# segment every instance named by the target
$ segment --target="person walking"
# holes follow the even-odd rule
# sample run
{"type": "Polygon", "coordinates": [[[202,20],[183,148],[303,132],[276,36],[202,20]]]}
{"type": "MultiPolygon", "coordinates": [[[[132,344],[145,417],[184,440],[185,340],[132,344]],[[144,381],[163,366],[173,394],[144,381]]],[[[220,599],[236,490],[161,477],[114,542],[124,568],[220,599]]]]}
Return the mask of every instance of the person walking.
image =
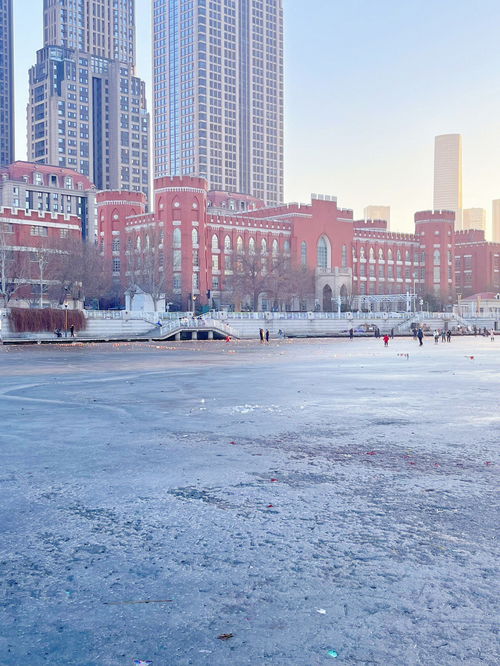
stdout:
{"type": "Polygon", "coordinates": [[[494,329],[491,329],[490,332],[490,341],[495,341],[495,333],[494,329]]]}
{"type": "Polygon", "coordinates": [[[418,328],[417,333],[417,337],[419,341],[419,346],[423,346],[423,340],[424,334],[422,328],[418,328]]]}
{"type": "Polygon", "coordinates": [[[451,340],[452,334],[450,329],[449,329],[446,334],[448,344],[450,341],[451,343],[451,340]]]}
{"type": "Polygon", "coordinates": [[[266,343],[269,343],[269,340],[270,334],[268,329],[266,329],[265,334],[265,339],[266,343]]]}
{"type": "Polygon", "coordinates": [[[264,341],[264,329],[262,328],[259,329],[260,342],[263,343],[264,341]]]}
{"type": "Polygon", "coordinates": [[[386,334],[383,336],[384,346],[387,347],[388,347],[389,339],[390,339],[388,334],[386,334]]]}
{"type": "Polygon", "coordinates": [[[391,332],[390,335],[391,339],[394,339],[395,335],[394,328],[391,328],[391,332]]]}
{"type": "Polygon", "coordinates": [[[447,330],[443,329],[441,331],[441,342],[446,342],[446,331],[447,330]]]}
{"type": "Polygon", "coordinates": [[[75,336],[75,328],[73,324],[71,324],[70,329],[70,334],[71,338],[74,338],[75,336]]]}
{"type": "Polygon", "coordinates": [[[353,340],[354,336],[354,330],[355,329],[351,328],[349,330],[349,336],[350,340],[353,340]]]}
{"type": "Polygon", "coordinates": [[[435,344],[438,344],[439,340],[439,330],[435,329],[437,330],[434,330],[434,336],[435,344]]]}

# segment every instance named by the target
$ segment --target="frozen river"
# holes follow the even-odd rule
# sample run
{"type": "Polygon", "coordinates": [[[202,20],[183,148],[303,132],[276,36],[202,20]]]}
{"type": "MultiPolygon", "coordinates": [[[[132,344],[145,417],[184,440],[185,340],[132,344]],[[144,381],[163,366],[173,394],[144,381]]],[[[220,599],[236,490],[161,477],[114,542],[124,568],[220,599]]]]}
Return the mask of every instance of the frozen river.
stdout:
{"type": "Polygon", "coordinates": [[[468,337],[437,345],[428,337],[420,350],[412,339],[397,339],[384,349],[382,340],[322,340],[273,342],[265,347],[256,342],[83,345],[0,347],[1,498],[0,611],[0,662],[2,666],[75,665],[133,665],[135,659],[151,660],[154,666],[291,666],[313,666],[327,663],[436,666],[498,664],[498,570],[495,565],[498,507],[495,496],[500,435],[500,340],[468,337]]]}

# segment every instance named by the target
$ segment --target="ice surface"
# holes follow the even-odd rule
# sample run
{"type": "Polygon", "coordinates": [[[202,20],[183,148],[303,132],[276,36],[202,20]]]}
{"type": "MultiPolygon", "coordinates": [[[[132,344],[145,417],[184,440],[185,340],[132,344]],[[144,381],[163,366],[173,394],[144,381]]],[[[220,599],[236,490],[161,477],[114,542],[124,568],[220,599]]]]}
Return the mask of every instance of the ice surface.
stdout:
{"type": "Polygon", "coordinates": [[[253,666],[263,664],[303,666],[330,663],[333,650],[338,664],[418,665],[498,664],[498,574],[495,557],[498,510],[495,497],[500,427],[500,342],[471,337],[437,345],[427,339],[422,349],[411,339],[395,339],[387,349],[378,339],[285,341],[263,347],[255,342],[152,344],[125,343],[112,345],[0,347],[1,498],[0,511],[1,542],[0,661],[3,665],[74,664],[79,666],[133,664],[134,659],[151,660],[154,666],[253,666]]]}

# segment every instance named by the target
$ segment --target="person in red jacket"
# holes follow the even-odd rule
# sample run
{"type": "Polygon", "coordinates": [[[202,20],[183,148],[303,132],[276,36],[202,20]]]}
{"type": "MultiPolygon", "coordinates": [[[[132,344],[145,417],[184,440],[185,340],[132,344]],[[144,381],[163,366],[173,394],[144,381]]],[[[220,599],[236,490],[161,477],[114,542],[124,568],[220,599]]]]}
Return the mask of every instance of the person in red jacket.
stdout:
{"type": "Polygon", "coordinates": [[[387,347],[390,339],[388,334],[385,334],[383,338],[385,348],[386,347],[387,347]]]}

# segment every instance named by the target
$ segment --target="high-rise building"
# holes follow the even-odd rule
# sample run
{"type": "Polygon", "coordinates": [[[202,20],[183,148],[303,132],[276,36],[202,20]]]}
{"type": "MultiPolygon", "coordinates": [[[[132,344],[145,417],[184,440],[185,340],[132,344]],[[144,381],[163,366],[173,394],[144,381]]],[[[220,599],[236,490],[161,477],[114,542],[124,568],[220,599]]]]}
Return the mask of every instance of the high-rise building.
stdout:
{"type": "Polygon", "coordinates": [[[44,17],[44,46],[57,45],[85,52],[89,54],[126,63],[133,68],[135,64],[135,0],[44,0],[43,7],[44,17]]]}
{"type": "Polygon", "coordinates": [[[155,176],[174,175],[194,175],[206,178],[211,189],[248,194],[264,200],[271,206],[283,200],[283,19],[282,0],[198,0],[156,0],[153,4],[153,52],[155,176]]]}
{"type": "Polygon", "coordinates": [[[383,220],[387,222],[387,230],[390,230],[390,206],[376,205],[369,205],[364,208],[364,220],[383,220]]]}
{"type": "Polygon", "coordinates": [[[63,0],[62,8],[52,0],[44,0],[45,46],[37,52],[37,63],[30,70],[30,88],[28,108],[28,157],[30,161],[74,169],[89,177],[98,189],[118,189],[149,192],[149,116],[146,106],[145,85],[134,73],[134,53],[133,0],[101,0],[97,2],[63,0]],[[52,38],[58,41],[52,44],[46,42],[52,38]],[[96,28],[93,32],[88,26],[95,24],[96,28]]]}
{"type": "Polygon", "coordinates": [[[14,160],[14,110],[13,101],[14,97],[13,82],[13,38],[12,15],[12,0],[0,0],[0,167],[9,164],[14,160]]]}
{"type": "Polygon", "coordinates": [[[473,229],[479,230],[486,231],[486,210],[482,208],[470,208],[466,209],[463,209],[462,218],[462,227],[464,230],[473,229]]]}
{"type": "Polygon", "coordinates": [[[433,204],[434,210],[447,210],[455,212],[455,228],[458,230],[462,229],[462,139],[460,133],[435,136],[434,169],[434,195],[433,204]]]}
{"type": "Polygon", "coordinates": [[[492,205],[492,241],[496,243],[500,243],[500,199],[496,199],[498,200],[493,200],[492,205]]]}

